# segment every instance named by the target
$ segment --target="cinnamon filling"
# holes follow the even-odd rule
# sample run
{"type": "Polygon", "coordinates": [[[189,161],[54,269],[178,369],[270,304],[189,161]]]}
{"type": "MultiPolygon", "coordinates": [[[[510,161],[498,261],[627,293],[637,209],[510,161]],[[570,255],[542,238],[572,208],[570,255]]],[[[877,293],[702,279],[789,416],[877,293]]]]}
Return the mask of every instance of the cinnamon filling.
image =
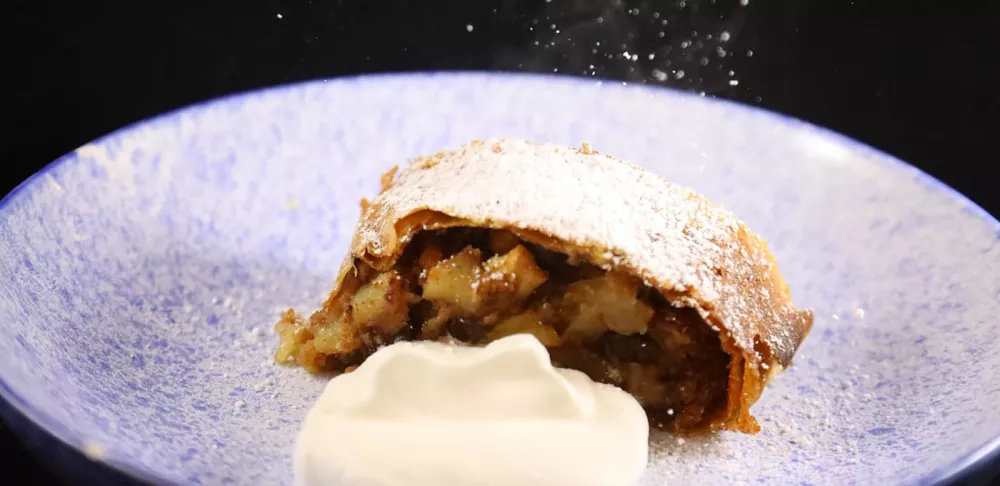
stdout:
{"type": "Polygon", "coordinates": [[[672,307],[659,293],[631,276],[607,271],[523,241],[509,231],[468,228],[417,233],[393,269],[380,273],[360,261],[356,265],[357,277],[345,279],[343,290],[305,323],[289,311],[277,325],[282,341],[276,357],[281,362],[295,361],[311,371],[345,371],[358,364],[379,347],[400,340],[452,338],[470,344],[482,344],[516,333],[531,333],[549,349],[554,365],[583,371],[594,380],[618,386],[632,394],[642,404],[655,427],[674,430],[694,430],[724,413],[728,382],[729,356],[723,351],[718,336],[693,309],[672,307]]]}

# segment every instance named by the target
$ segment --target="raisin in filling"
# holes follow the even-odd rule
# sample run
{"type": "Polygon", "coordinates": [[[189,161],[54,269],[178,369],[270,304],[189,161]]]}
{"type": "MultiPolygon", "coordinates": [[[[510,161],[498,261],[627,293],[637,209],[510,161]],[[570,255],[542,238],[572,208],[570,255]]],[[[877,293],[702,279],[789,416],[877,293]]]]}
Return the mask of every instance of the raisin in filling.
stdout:
{"type": "Polygon", "coordinates": [[[283,339],[278,360],[289,357],[313,371],[327,370],[340,371],[360,363],[378,347],[400,340],[451,338],[471,344],[482,344],[517,333],[530,333],[549,349],[555,365],[580,370],[595,380],[619,386],[633,395],[646,409],[652,424],[661,429],[690,430],[723,414],[727,390],[729,357],[721,349],[719,338],[693,309],[672,307],[659,293],[631,276],[568,260],[568,256],[533,245],[506,231],[469,228],[456,228],[440,231],[426,231],[416,235],[392,270],[379,273],[359,261],[355,292],[341,292],[343,312],[329,312],[328,306],[314,314],[307,325],[298,322],[291,313],[278,325],[283,339]]]}

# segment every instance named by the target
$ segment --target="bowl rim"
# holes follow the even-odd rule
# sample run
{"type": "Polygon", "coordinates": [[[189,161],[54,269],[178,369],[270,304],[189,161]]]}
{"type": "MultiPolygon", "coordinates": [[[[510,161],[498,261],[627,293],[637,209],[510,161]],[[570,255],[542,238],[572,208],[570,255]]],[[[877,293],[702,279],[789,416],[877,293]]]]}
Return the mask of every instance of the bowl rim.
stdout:
{"type": "MultiPolygon", "coordinates": [[[[295,81],[211,97],[133,122],[88,142],[83,145],[100,145],[138,130],[176,117],[184,113],[263,96],[283,96],[298,91],[318,88],[323,85],[349,86],[369,83],[432,82],[492,82],[535,83],[563,87],[595,86],[614,92],[643,92],[651,95],[723,106],[774,122],[794,130],[805,130],[834,143],[871,156],[866,162],[878,164],[898,173],[909,174],[923,184],[962,204],[963,208],[1000,235],[1000,221],[969,198],[921,169],[865,143],[795,117],[736,101],[706,96],[673,88],[625,82],[613,79],[585,78],[561,74],[484,71],[432,71],[426,70],[362,74],[295,81]]],[[[1000,460],[1000,436],[996,436],[975,447],[971,451],[919,479],[920,484],[955,484],[967,478],[989,463],[1000,460]]],[[[79,453],[84,454],[82,441],[55,419],[33,406],[13,390],[0,373],[0,399],[29,421],[31,425],[79,453]]],[[[9,211],[10,204],[48,172],[77,160],[75,149],[47,164],[16,186],[0,200],[0,216],[9,211]]],[[[171,480],[128,462],[111,460],[102,463],[134,479],[157,485],[171,480]]]]}

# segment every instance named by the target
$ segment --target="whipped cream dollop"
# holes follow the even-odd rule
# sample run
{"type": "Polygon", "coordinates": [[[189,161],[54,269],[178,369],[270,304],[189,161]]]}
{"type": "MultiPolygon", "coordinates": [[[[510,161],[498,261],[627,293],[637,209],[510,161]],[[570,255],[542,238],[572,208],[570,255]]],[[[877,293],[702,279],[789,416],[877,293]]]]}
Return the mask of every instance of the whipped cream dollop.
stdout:
{"type": "Polygon", "coordinates": [[[544,346],[531,335],[512,335],[482,347],[467,347],[435,342],[401,342],[380,349],[354,371],[333,378],[305,420],[293,454],[296,486],[430,486],[453,485],[503,486],[622,486],[636,484],[645,467],[648,454],[648,423],[644,411],[631,395],[613,386],[597,383],[581,372],[553,367],[544,346]]]}

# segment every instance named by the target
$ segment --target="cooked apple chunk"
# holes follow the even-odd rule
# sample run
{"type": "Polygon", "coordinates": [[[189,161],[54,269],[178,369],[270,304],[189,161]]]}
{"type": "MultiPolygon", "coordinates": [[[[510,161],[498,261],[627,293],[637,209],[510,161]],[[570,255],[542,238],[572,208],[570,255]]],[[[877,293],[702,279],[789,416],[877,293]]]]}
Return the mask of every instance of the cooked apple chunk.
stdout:
{"type": "Polygon", "coordinates": [[[563,333],[567,338],[579,341],[592,341],[608,330],[624,335],[645,334],[654,313],[654,309],[638,298],[639,284],[633,279],[614,273],[608,273],[602,276],[574,283],[568,286],[565,298],[567,302],[575,304],[576,311],[569,319],[569,325],[563,333]]]}
{"type": "Polygon", "coordinates": [[[533,334],[545,347],[556,347],[560,345],[562,341],[557,331],[551,327],[543,323],[542,319],[537,311],[527,311],[507,318],[503,320],[494,327],[488,336],[490,341],[496,340],[504,337],[516,334],[533,334]]]}
{"type": "Polygon", "coordinates": [[[481,273],[481,251],[471,247],[467,247],[456,254],[439,262],[428,271],[424,280],[422,297],[433,302],[448,304],[466,314],[475,314],[478,300],[476,289],[481,273]]]}
{"type": "Polygon", "coordinates": [[[414,295],[405,290],[406,285],[398,272],[391,270],[377,276],[371,281],[360,287],[351,300],[351,316],[354,321],[364,327],[377,329],[382,335],[392,335],[397,333],[407,322],[410,303],[416,300],[414,295]]]}

